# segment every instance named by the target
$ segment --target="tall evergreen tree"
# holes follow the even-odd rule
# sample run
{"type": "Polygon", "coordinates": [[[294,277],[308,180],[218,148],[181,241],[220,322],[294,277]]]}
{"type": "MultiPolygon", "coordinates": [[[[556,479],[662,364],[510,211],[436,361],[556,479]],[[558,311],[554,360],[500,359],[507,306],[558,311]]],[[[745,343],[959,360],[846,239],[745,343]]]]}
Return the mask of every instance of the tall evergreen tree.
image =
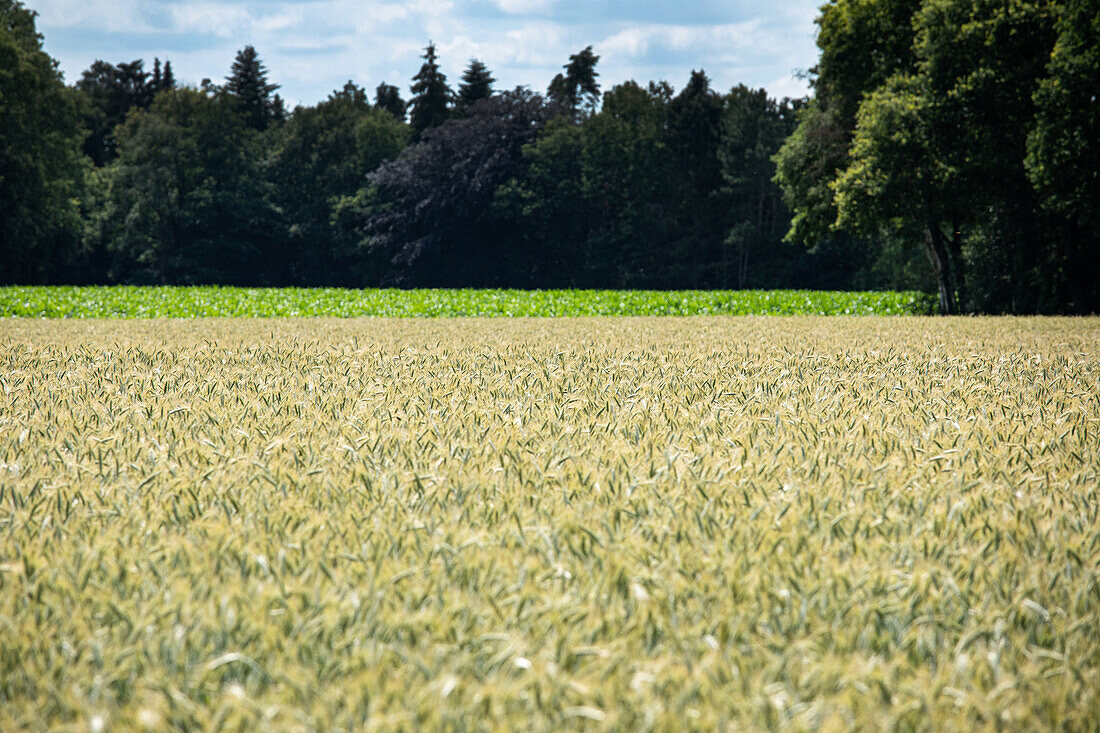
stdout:
{"type": "Polygon", "coordinates": [[[569,57],[569,63],[564,65],[565,73],[556,75],[549,86],[548,97],[554,103],[575,114],[579,111],[594,112],[600,98],[600,86],[596,80],[599,75],[595,70],[600,57],[593,52],[592,46],[587,46],[585,49],[569,57]]]}
{"type": "Polygon", "coordinates": [[[164,90],[175,88],[175,81],[171,66],[170,61],[166,61],[162,69],[159,58],[155,58],[154,69],[148,84],[150,92],[150,98],[157,93],[164,90]]]}
{"type": "Polygon", "coordinates": [[[253,46],[249,45],[237,53],[223,89],[228,95],[235,98],[248,126],[257,130],[266,129],[270,123],[285,116],[282,100],[275,92],[279,85],[268,82],[267,71],[253,46]]]}
{"type": "Polygon", "coordinates": [[[400,96],[400,92],[397,86],[388,84],[384,81],[376,87],[374,106],[378,109],[388,112],[402,121],[405,119],[407,104],[400,96]]]}
{"type": "Polygon", "coordinates": [[[424,56],[425,62],[414,77],[411,89],[413,96],[409,103],[410,121],[416,137],[420,136],[425,130],[440,125],[449,117],[450,105],[453,95],[452,91],[447,84],[446,77],[441,71],[437,61],[436,49],[433,42],[426,47],[424,56]]]}
{"type": "Polygon", "coordinates": [[[492,95],[492,85],[496,80],[492,77],[491,73],[484,63],[477,59],[472,59],[463,74],[456,104],[457,111],[464,116],[468,113],[475,103],[492,95]]]}

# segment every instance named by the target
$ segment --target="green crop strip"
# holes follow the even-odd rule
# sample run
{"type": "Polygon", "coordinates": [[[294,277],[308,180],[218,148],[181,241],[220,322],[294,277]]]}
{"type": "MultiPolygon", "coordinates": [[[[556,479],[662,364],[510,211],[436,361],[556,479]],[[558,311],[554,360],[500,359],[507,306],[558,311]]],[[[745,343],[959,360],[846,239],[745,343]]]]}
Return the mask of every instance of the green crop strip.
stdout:
{"type": "Polygon", "coordinates": [[[95,318],[293,317],[519,317],[691,315],[915,315],[932,313],[936,303],[931,295],[914,292],[737,291],[461,290],[338,289],[116,286],[112,287],[0,287],[0,317],[95,318]]]}

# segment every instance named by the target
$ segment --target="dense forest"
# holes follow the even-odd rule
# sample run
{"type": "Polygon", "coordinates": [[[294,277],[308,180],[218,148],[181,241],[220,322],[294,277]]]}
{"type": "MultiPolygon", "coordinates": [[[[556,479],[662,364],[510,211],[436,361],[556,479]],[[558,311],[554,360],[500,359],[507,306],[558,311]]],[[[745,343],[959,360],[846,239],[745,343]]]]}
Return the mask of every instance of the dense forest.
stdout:
{"type": "Polygon", "coordinates": [[[491,69],[472,59],[456,85],[442,73],[435,47],[429,42],[404,100],[400,87],[382,82],[372,92],[351,81],[317,105],[286,108],[254,47],[241,49],[222,83],[180,86],[168,61],[96,62],[68,87],[43,47],[34,12],[15,0],[0,0],[0,283],[118,283],[482,287],[925,289],[938,292],[943,312],[1091,312],[1100,307],[1100,220],[1100,124],[1096,96],[1100,74],[1100,10],[1094,0],[830,0],[817,18],[819,55],[809,98],[775,100],[760,88],[714,89],[704,70],[692,71],[679,90],[666,81],[600,87],[598,56],[590,46],[571,56],[544,91],[496,89],[491,69]]]}

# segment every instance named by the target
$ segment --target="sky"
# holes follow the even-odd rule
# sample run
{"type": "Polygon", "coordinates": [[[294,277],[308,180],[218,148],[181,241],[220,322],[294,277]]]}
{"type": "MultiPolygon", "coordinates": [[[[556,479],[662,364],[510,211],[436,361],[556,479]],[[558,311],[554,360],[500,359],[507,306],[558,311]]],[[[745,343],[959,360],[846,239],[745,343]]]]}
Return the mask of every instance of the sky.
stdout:
{"type": "Polygon", "coordinates": [[[815,19],[820,0],[412,0],[111,0],[24,0],[36,12],[46,51],[57,60],[69,84],[97,59],[117,63],[142,58],[150,70],[155,57],[171,60],[177,82],[198,85],[205,78],[223,81],[239,48],[253,44],[289,106],[315,104],[350,80],[372,91],[382,81],[400,86],[404,98],[429,40],[435,42],[442,69],[455,89],[471,57],[481,59],[496,76],[498,90],[523,85],[542,92],[572,54],[590,44],[601,58],[597,67],[603,89],[628,80],[666,80],[680,90],[693,69],[705,69],[715,88],[724,91],[739,83],[766,88],[772,96],[800,96],[808,92],[803,73],[816,62],[815,19]]]}

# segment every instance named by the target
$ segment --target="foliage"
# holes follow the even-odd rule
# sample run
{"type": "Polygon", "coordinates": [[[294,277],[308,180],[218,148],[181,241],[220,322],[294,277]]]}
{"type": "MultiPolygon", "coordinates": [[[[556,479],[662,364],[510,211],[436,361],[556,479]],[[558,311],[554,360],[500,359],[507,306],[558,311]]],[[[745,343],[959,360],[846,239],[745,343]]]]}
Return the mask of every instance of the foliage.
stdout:
{"type": "MultiPolygon", "coordinates": [[[[1097,18],[1091,3],[1074,0],[829,0],[818,17],[820,58],[810,73],[813,98],[781,101],[739,84],[723,94],[697,69],[678,92],[666,81],[620,84],[601,96],[594,48],[573,53],[543,99],[528,92],[494,93],[492,73],[472,59],[453,95],[430,43],[407,105],[393,85],[379,84],[371,106],[365,90],[352,82],[323,103],[296,109],[287,122],[273,84],[251,45],[239,53],[224,88],[204,80],[194,124],[167,122],[170,104],[146,115],[156,95],[175,84],[170,66],[96,62],[77,84],[94,170],[41,150],[20,163],[31,189],[38,217],[21,202],[3,228],[3,277],[12,282],[120,282],[521,287],[908,289],[937,290],[942,312],[1090,312],[1099,302],[1096,206],[1095,94],[1097,18]],[[113,162],[121,134],[128,135],[129,159],[113,162]]],[[[33,84],[7,90],[11,110],[32,109],[33,84]]],[[[69,100],[59,100],[55,122],[67,126],[69,100]]],[[[0,184],[15,193],[10,174],[0,184]]]]}
{"type": "Polygon", "coordinates": [[[831,184],[847,164],[847,150],[855,125],[858,108],[865,95],[875,90],[895,74],[911,70],[915,62],[912,47],[914,35],[912,18],[921,0],[829,0],[815,21],[819,28],[817,44],[821,51],[817,65],[811,71],[815,95],[799,115],[799,123],[777,155],[777,181],[783,188],[785,201],[793,213],[788,240],[811,247],[830,236],[838,217],[831,184]]]}
{"type": "Polygon", "coordinates": [[[57,277],[57,271],[79,261],[79,204],[86,166],[80,154],[82,135],[75,95],[65,87],[55,62],[42,49],[42,37],[36,32],[35,12],[12,0],[0,0],[0,282],[39,282],[57,277]]]}
{"type": "Polygon", "coordinates": [[[0,322],[0,623],[0,729],[147,729],[702,730],[1094,730],[1100,722],[1100,512],[1097,494],[1100,355],[1096,319],[696,319],[581,321],[406,321],[0,322]]]}
{"type": "Polygon", "coordinates": [[[717,147],[717,156],[730,203],[728,216],[733,222],[725,241],[728,248],[721,260],[727,274],[721,280],[736,283],[737,287],[747,287],[750,282],[750,263],[757,258],[772,259],[789,225],[789,217],[782,201],[782,194],[774,180],[776,173],[774,155],[794,128],[796,109],[787,99],[780,102],[770,98],[764,89],[753,90],[741,85],[732,89],[726,98],[721,124],[721,133],[717,147]]]}
{"type": "Polygon", "coordinates": [[[897,315],[930,313],[934,302],[922,292],[727,291],[553,290],[507,290],[373,289],[361,290],[301,288],[258,289],[226,287],[112,287],[0,287],[0,317],[67,318],[325,317],[555,317],[673,315],[678,316],[721,315],[897,315]]]}
{"type": "Polygon", "coordinates": [[[222,89],[235,103],[236,107],[244,117],[248,126],[255,130],[264,130],[273,122],[283,119],[285,115],[284,105],[279,95],[274,93],[280,86],[268,81],[266,68],[252,45],[247,45],[237,53],[229,75],[222,89]]]}
{"type": "Polygon", "coordinates": [[[102,166],[117,157],[116,130],[131,110],[146,108],[158,92],[176,87],[170,62],[166,62],[163,71],[158,57],[151,75],[144,70],[144,62],[140,60],[114,65],[98,59],[82,75],[75,85],[81,96],[84,123],[89,132],[83,146],[84,151],[96,166],[102,166]]]}
{"type": "MultiPolygon", "coordinates": [[[[818,41],[822,51],[815,82],[816,97],[778,157],[778,179],[795,214],[790,239],[811,243],[825,237],[826,229],[863,235],[869,241],[921,243],[935,271],[942,311],[1055,311],[1072,302],[1079,311],[1087,309],[1090,298],[1078,273],[1085,262],[1073,227],[1049,205],[1041,212],[1041,177],[1024,175],[1029,137],[1038,146],[1037,125],[1053,132],[1036,108],[1044,103],[1043,80],[1058,63],[1048,65],[1064,3],[1056,0],[1025,0],[1009,3],[962,0],[885,1],[836,0],[823,8],[818,41]]],[[[1067,107],[1044,119],[1085,120],[1088,112],[1069,113],[1067,107]]],[[[1074,65],[1088,42],[1075,46],[1074,65]]],[[[1074,27],[1088,28],[1083,17],[1074,27]]]]}
{"type": "Polygon", "coordinates": [[[407,104],[401,97],[398,87],[381,82],[378,86],[375,93],[375,107],[388,112],[401,121],[405,120],[407,104]]]}
{"type": "Polygon", "coordinates": [[[595,69],[600,57],[593,52],[592,46],[587,46],[584,50],[569,56],[569,63],[564,66],[565,73],[556,75],[549,85],[547,96],[552,103],[569,112],[573,116],[586,113],[590,114],[594,112],[600,100],[600,86],[596,80],[599,74],[595,69]]]}
{"type": "Polygon", "coordinates": [[[1037,118],[1028,140],[1027,170],[1045,209],[1052,216],[1047,225],[1056,230],[1052,265],[1065,280],[1069,291],[1069,307],[1079,313],[1100,309],[1100,280],[1093,275],[1100,270],[1100,221],[1097,205],[1100,200],[1100,107],[1097,103],[1096,83],[1100,76],[1100,16],[1094,3],[1084,0],[1066,0],[1056,22],[1058,37],[1049,63],[1048,76],[1041,81],[1035,95],[1037,118]]]}
{"type": "Polygon", "coordinates": [[[395,283],[412,286],[491,286],[507,272],[509,238],[493,226],[490,207],[496,188],[516,174],[524,145],[531,141],[550,114],[541,97],[521,88],[493,96],[475,107],[468,118],[451,120],[446,124],[426,132],[420,142],[367,177],[378,198],[364,221],[367,238],[364,243],[369,250],[384,253],[392,262],[395,283]]]}
{"type": "Polygon", "coordinates": [[[275,282],[316,285],[354,285],[358,278],[358,242],[342,237],[333,222],[340,200],[356,195],[363,182],[364,173],[397,156],[405,148],[409,136],[407,127],[388,112],[371,105],[364,90],[350,83],[315,107],[298,107],[284,124],[275,129],[268,140],[267,175],[272,184],[270,198],[281,213],[285,231],[284,250],[275,257],[285,268],[275,282]]]}
{"type": "Polygon", "coordinates": [[[200,283],[252,283],[272,280],[280,263],[271,261],[267,249],[274,240],[276,220],[263,184],[257,153],[258,137],[230,107],[236,103],[226,95],[212,96],[189,87],[159,93],[148,109],[131,114],[118,132],[119,156],[103,179],[105,202],[94,223],[94,234],[112,254],[112,276],[115,280],[177,284],[200,283]]]}
{"type": "Polygon", "coordinates": [[[478,59],[471,59],[469,65],[463,74],[455,104],[456,112],[463,116],[469,113],[474,104],[491,96],[493,92],[492,85],[495,81],[486,65],[478,59]]]}
{"type": "Polygon", "coordinates": [[[447,84],[446,77],[442,72],[437,61],[436,49],[433,43],[429,43],[423,57],[425,61],[418,72],[413,78],[411,89],[413,95],[408,104],[410,122],[417,140],[425,130],[441,125],[449,117],[453,93],[447,84]]]}

